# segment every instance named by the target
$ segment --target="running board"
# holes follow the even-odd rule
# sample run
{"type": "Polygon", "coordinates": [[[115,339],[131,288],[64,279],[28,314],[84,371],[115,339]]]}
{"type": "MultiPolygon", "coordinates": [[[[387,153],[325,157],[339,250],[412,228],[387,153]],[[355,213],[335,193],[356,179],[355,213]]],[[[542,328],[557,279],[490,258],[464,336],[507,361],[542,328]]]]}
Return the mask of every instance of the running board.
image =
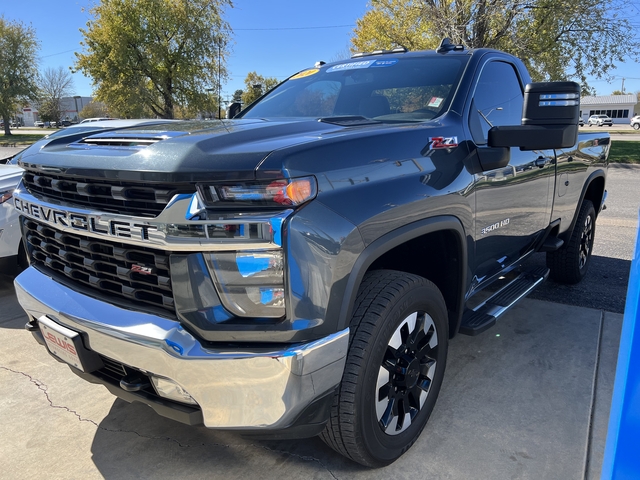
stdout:
{"type": "Polygon", "coordinates": [[[522,273],[473,310],[468,310],[464,313],[459,331],[462,334],[473,336],[478,335],[494,325],[499,317],[532,291],[546,279],[549,273],[549,269],[544,266],[522,273]]]}

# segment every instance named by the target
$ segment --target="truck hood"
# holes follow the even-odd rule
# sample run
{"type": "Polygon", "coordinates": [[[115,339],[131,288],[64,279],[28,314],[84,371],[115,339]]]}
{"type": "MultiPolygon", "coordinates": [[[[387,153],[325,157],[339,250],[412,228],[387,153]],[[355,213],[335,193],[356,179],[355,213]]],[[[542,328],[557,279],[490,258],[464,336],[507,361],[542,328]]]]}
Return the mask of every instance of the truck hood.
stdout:
{"type": "Polygon", "coordinates": [[[19,163],[29,170],[96,178],[113,178],[130,181],[185,182],[255,179],[257,169],[271,152],[309,143],[320,142],[328,136],[335,139],[335,134],[346,133],[355,134],[381,128],[381,124],[374,124],[370,121],[333,122],[293,119],[261,120],[257,119],[247,120],[240,119],[230,121],[182,122],[111,131],[89,135],[72,141],[64,137],[50,142],[41,148],[24,154],[19,163]]]}

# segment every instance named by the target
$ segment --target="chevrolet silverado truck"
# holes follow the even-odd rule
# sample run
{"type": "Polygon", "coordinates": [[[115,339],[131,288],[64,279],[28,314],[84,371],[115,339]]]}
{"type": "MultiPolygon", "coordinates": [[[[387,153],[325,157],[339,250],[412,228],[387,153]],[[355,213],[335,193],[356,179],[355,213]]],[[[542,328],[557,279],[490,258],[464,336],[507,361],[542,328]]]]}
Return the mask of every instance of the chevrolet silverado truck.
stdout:
{"type": "Polygon", "coordinates": [[[25,172],[12,203],[21,214],[22,237],[31,265],[14,280],[18,298],[29,319],[26,328],[56,358],[85,380],[102,385],[124,400],[146,404],[163,416],[189,424],[271,438],[300,438],[319,435],[336,451],[367,467],[392,463],[416,441],[431,414],[443,380],[449,342],[456,334],[477,335],[494,325],[501,315],[550,275],[558,282],[575,283],[586,275],[593,246],[596,220],[604,204],[609,138],[606,132],[578,134],[580,88],[575,82],[533,83],[519,59],[491,49],[468,50],[444,40],[436,51],[409,52],[404,49],[358,54],[353,59],[315,66],[295,74],[230,120],[185,122],[95,133],[71,141],[53,142],[19,160],[25,172]],[[520,265],[535,252],[546,252],[548,268],[529,269],[520,265]]]}

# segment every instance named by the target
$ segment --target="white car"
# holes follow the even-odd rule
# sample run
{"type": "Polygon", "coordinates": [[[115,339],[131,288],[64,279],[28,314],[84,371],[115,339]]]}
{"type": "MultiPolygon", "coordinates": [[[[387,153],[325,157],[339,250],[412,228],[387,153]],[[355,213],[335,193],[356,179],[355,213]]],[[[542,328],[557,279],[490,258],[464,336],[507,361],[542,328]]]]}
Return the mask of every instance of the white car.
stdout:
{"type": "Polygon", "coordinates": [[[639,130],[640,128],[640,115],[636,115],[630,119],[630,124],[635,130],[639,130]]]}
{"type": "Polygon", "coordinates": [[[593,125],[600,126],[608,125],[609,126],[613,126],[613,124],[612,120],[609,116],[600,114],[601,115],[593,115],[589,117],[588,121],[588,125],[589,127],[593,125]]]}
{"type": "Polygon", "coordinates": [[[103,117],[99,117],[95,118],[88,118],[81,121],[80,123],[89,123],[99,121],[104,121],[115,120],[115,119],[103,117]]]}
{"type": "Polygon", "coordinates": [[[15,165],[0,165],[0,273],[10,274],[15,272],[19,262],[24,262],[25,258],[24,250],[20,246],[21,232],[19,226],[19,216],[11,202],[14,190],[19,183],[23,173],[23,169],[15,165]]]}
{"type": "Polygon", "coordinates": [[[45,125],[43,121],[39,121],[39,120],[34,122],[34,127],[37,127],[44,128],[45,125]]]}

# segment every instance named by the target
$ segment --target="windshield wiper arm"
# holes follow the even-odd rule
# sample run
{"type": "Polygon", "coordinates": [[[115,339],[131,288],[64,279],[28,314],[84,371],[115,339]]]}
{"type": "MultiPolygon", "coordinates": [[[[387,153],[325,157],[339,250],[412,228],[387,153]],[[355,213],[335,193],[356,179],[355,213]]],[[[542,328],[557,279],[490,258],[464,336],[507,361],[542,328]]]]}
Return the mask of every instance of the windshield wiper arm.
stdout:
{"type": "Polygon", "coordinates": [[[324,117],[319,119],[320,122],[346,126],[357,125],[379,124],[383,122],[362,116],[354,115],[343,115],[341,116],[324,117]]]}

